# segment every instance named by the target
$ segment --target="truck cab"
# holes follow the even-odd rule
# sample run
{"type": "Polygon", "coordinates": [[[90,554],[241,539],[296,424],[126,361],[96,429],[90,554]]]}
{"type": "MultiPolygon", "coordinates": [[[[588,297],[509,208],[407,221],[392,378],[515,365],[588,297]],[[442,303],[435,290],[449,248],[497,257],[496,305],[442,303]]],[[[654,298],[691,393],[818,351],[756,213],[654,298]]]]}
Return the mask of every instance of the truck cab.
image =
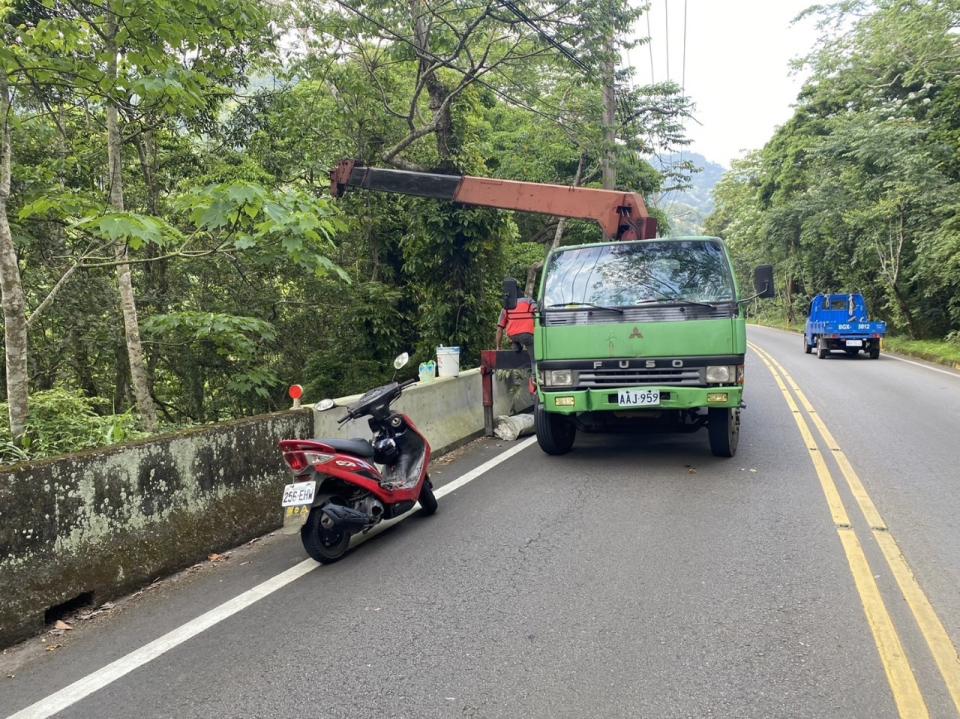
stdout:
{"type": "Polygon", "coordinates": [[[717,237],[679,237],[625,242],[609,242],[559,248],[547,256],[538,296],[539,311],[534,340],[537,381],[536,427],[539,446],[550,455],[569,452],[578,431],[694,431],[707,427],[712,452],[718,456],[733,456],[737,447],[743,388],[746,344],[745,320],[727,248],[717,237]]]}
{"type": "Polygon", "coordinates": [[[881,321],[871,321],[863,295],[856,293],[828,294],[817,294],[812,300],[804,334],[804,351],[809,354],[816,350],[818,358],[825,359],[834,351],[842,351],[853,359],[862,351],[873,360],[879,358],[882,337],[886,334],[886,323],[881,321]]]}

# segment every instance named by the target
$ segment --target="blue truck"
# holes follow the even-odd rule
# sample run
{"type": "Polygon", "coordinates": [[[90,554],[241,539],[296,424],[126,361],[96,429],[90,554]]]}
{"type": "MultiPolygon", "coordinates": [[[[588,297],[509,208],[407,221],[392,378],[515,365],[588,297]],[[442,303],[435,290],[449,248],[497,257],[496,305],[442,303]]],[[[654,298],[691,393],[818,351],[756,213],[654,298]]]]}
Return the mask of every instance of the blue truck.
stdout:
{"type": "Polygon", "coordinates": [[[886,332],[886,323],[882,321],[870,321],[865,301],[862,294],[819,294],[812,299],[804,336],[804,350],[808,355],[815,349],[819,359],[824,359],[833,351],[844,351],[849,357],[856,358],[861,350],[873,360],[879,357],[882,339],[886,332]]]}

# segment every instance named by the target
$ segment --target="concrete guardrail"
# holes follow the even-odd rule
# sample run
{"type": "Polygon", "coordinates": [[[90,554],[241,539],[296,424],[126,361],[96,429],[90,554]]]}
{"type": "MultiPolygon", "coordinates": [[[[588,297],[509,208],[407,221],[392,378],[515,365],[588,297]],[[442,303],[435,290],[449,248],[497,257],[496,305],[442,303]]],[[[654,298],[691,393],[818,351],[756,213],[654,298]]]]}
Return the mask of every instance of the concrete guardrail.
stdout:
{"type": "MultiPolygon", "coordinates": [[[[314,413],[306,408],[211,425],[109,448],[0,468],[0,647],[43,631],[46,621],[65,606],[95,606],[233,546],[276,528],[280,523],[279,496],[288,478],[276,445],[280,439],[324,436],[369,437],[366,422],[351,422],[339,433],[335,422],[343,413],[337,409],[314,413]]],[[[428,437],[436,454],[449,449],[483,432],[480,370],[468,370],[456,378],[440,379],[408,389],[395,407],[409,414],[428,437]]],[[[500,380],[495,382],[496,414],[508,414],[530,402],[522,387],[500,380]]],[[[354,398],[342,398],[336,402],[341,406],[354,398]]]]}

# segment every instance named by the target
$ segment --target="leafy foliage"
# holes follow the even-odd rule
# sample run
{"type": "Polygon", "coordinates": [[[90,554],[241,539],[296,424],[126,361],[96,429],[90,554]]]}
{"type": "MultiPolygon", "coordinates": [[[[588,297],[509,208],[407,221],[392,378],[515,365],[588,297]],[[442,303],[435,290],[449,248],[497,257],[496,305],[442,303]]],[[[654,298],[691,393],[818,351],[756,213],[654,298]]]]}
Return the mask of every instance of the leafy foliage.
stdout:
{"type": "MultiPolygon", "coordinates": [[[[75,398],[77,419],[100,429],[32,440],[30,455],[90,446],[92,436],[114,440],[135,423],[129,364],[115,281],[118,251],[128,256],[153,400],[168,427],[283,409],[289,383],[305,384],[308,399],[358,392],[393,376],[392,359],[402,349],[430,357],[438,344],[459,344],[466,366],[492,341],[501,278],[536,266],[554,235],[556,218],[471,209],[407,197],[353,193],[335,203],[328,197],[329,169],[343,157],[406,168],[570,184],[582,165],[581,184],[597,184],[603,155],[613,151],[622,189],[652,193],[664,183],[644,157],[685,143],[679,121],[688,108],[674,86],[635,87],[627,70],[616,74],[619,101],[615,147],[607,147],[601,128],[603,69],[619,48],[606,48],[611,10],[623,39],[639,13],[623,0],[536,0],[522,5],[537,18],[542,34],[493,1],[267,2],[260,0],[161,0],[116,4],[13,1],[0,4],[0,71],[14,90],[12,186],[8,210],[28,307],[31,399],[38,414],[48,391],[75,398]],[[109,108],[118,111],[124,211],[114,209],[103,129],[109,108]],[[108,438],[98,421],[107,406],[124,418],[108,438]],[[543,37],[553,33],[580,59],[574,63],[543,37]]],[[[601,237],[595,226],[570,222],[564,241],[589,242],[601,237]]]]}
{"type": "Polygon", "coordinates": [[[10,433],[9,423],[5,421],[7,414],[5,405],[0,404],[0,410],[4,419],[0,419],[0,463],[7,464],[50,455],[113,444],[147,436],[136,429],[136,419],[130,411],[120,414],[101,414],[106,408],[103,402],[76,392],[60,389],[37,392],[31,395],[31,416],[26,435],[21,443],[14,443],[10,433]]]}
{"type": "Polygon", "coordinates": [[[743,272],[751,264],[774,261],[779,269],[782,305],[791,317],[805,311],[807,298],[820,291],[863,291],[873,309],[899,330],[915,337],[941,336],[960,328],[960,165],[956,162],[960,114],[954,101],[960,91],[960,45],[955,30],[960,22],[960,7],[946,0],[918,3],[907,0],[878,0],[874,2],[844,2],[818,9],[825,27],[830,29],[822,45],[807,59],[814,73],[800,95],[796,112],[759,153],[743,158],[716,188],[717,210],[707,223],[709,231],[727,236],[743,272]]]}

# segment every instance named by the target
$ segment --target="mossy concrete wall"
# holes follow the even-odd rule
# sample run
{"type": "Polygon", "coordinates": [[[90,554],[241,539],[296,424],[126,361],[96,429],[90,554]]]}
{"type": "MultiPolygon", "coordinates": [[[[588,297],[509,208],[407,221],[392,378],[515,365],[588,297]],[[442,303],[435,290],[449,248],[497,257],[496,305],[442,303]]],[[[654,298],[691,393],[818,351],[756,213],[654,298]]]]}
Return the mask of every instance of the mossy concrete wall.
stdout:
{"type": "MultiPolygon", "coordinates": [[[[0,647],[43,630],[45,610],[91,592],[95,604],[124,593],[279,526],[281,487],[289,480],[276,445],[280,439],[319,436],[369,437],[366,420],[350,423],[339,432],[335,421],[344,414],[341,408],[313,414],[308,408],[240,420],[158,437],[151,440],[0,469],[0,647]]],[[[447,450],[483,432],[482,391],[479,370],[468,370],[456,378],[445,378],[408,389],[394,407],[409,414],[429,439],[435,454],[447,450]]],[[[524,384],[498,379],[494,385],[495,415],[511,414],[531,403],[524,384]]],[[[335,400],[340,408],[356,397],[335,400]]]]}
{"type": "Polygon", "coordinates": [[[0,469],[0,647],[44,629],[44,610],[90,592],[96,604],[205,558],[209,553],[234,546],[280,525],[279,495],[287,477],[276,443],[282,438],[300,438],[312,436],[312,414],[306,409],[250,418],[158,437],[147,441],[0,469]]]}

